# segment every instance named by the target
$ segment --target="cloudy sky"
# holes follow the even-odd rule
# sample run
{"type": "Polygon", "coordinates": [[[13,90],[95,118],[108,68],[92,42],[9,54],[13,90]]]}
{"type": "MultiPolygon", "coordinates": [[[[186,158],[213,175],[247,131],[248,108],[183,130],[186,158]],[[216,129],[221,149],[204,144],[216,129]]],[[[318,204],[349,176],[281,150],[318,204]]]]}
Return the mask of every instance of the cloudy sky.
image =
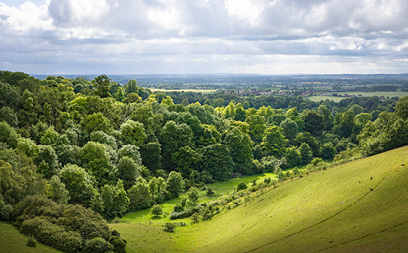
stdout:
{"type": "Polygon", "coordinates": [[[302,74],[377,73],[408,73],[408,0],[131,0],[0,0],[0,70],[21,71],[32,74],[103,74],[210,73],[302,74]]]}

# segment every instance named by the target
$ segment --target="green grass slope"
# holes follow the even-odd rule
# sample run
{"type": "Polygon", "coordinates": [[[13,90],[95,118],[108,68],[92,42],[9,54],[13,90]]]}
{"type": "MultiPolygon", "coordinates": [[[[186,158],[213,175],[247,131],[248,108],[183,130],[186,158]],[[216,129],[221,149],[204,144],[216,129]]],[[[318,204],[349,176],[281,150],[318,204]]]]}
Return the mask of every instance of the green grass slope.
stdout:
{"type": "Polygon", "coordinates": [[[180,251],[207,252],[312,252],[320,251],[339,252],[361,251],[398,252],[408,252],[408,146],[335,167],[285,184],[262,195],[232,210],[214,217],[209,221],[178,228],[175,234],[167,234],[158,228],[150,227],[155,232],[148,232],[148,225],[132,224],[115,224],[115,228],[122,232],[125,239],[139,238],[135,242],[129,241],[129,251],[153,251],[170,252],[176,250],[180,251]],[[147,227],[142,230],[140,226],[147,227]],[[136,244],[137,248],[131,245],[136,244]]]}
{"type": "Polygon", "coordinates": [[[0,252],[34,252],[32,253],[39,252],[37,253],[46,252],[59,252],[59,251],[38,242],[36,243],[36,247],[29,247],[25,245],[29,237],[26,235],[19,232],[16,227],[8,223],[0,222],[0,252]]]}

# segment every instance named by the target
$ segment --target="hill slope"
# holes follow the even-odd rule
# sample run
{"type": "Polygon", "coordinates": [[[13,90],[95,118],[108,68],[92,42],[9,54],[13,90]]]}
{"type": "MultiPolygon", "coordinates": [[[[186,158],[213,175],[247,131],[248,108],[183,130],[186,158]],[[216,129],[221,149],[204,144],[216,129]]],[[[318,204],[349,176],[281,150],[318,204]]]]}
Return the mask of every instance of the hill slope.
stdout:
{"type": "MultiPolygon", "coordinates": [[[[212,252],[268,252],[275,251],[284,252],[346,251],[408,251],[408,173],[408,146],[332,168],[326,171],[305,177],[271,190],[247,203],[223,214],[216,216],[213,220],[177,229],[176,233],[166,240],[167,249],[175,249],[183,251],[212,252]]],[[[137,241],[138,249],[144,249],[144,243],[149,244],[152,251],[151,241],[159,242],[155,231],[154,235],[147,233],[144,240],[137,241]]],[[[114,227],[119,230],[132,224],[118,224],[114,227]]],[[[124,233],[124,237],[132,235],[124,233]]]]}

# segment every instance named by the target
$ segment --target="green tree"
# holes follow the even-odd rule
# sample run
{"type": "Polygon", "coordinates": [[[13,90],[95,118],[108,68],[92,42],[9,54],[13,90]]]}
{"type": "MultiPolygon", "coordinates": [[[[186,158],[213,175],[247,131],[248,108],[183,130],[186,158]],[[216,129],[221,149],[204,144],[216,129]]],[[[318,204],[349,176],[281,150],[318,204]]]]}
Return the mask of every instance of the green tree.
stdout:
{"type": "Polygon", "coordinates": [[[191,171],[198,168],[201,162],[201,154],[190,147],[186,146],[181,148],[176,152],[172,155],[172,159],[173,163],[177,164],[177,170],[181,173],[183,177],[187,177],[190,175],[191,171]]]}
{"type": "Polygon", "coordinates": [[[314,111],[311,111],[307,109],[303,112],[301,117],[304,122],[305,126],[305,130],[316,136],[321,134],[322,132],[325,128],[324,117],[320,115],[314,111]]]}
{"type": "Polygon", "coordinates": [[[38,166],[38,171],[42,174],[43,174],[45,178],[51,178],[52,176],[57,174],[58,157],[57,156],[55,151],[52,146],[46,145],[42,145],[44,146],[41,146],[38,158],[36,159],[39,165],[38,166]]]}
{"type": "Polygon", "coordinates": [[[118,177],[123,180],[124,187],[127,191],[136,181],[137,177],[139,177],[139,172],[141,168],[134,160],[126,156],[125,156],[120,159],[116,168],[117,168],[118,173],[118,177]]]}
{"type": "Polygon", "coordinates": [[[69,193],[65,186],[65,184],[61,182],[60,178],[56,175],[55,175],[50,179],[49,183],[48,192],[47,196],[55,202],[59,204],[67,204],[70,197],[69,198],[69,193]]]}
{"type": "Polygon", "coordinates": [[[110,79],[105,75],[101,75],[97,77],[92,81],[93,86],[96,88],[95,94],[101,97],[102,98],[111,97],[110,90],[111,82],[110,84],[110,79]]]}
{"type": "Polygon", "coordinates": [[[59,173],[60,181],[65,184],[65,185],[70,197],[68,202],[74,204],[81,204],[87,207],[90,207],[92,197],[95,191],[91,181],[91,178],[87,172],[82,168],[76,165],[67,164],[59,173]]]}
{"type": "Polygon", "coordinates": [[[18,135],[14,128],[11,127],[7,122],[3,121],[4,122],[0,122],[0,142],[2,142],[6,143],[9,147],[14,148],[18,147],[17,146],[19,136],[18,135]]]}
{"type": "Polygon", "coordinates": [[[298,149],[301,156],[302,162],[302,164],[307,164],[313,159],[313,155],[312,151],[310,147],[307,143],[302,143],[298,149]]]}
{"type": "Polygon", "coordinates": [[[159,216],[163,214],[163,210],[161,206],[162,205],[154,205],[151,211],[151,214],[155,216],[159,216]]]}
{"type": "Polygon", "coordinates": [[[318,113],[323,116],[323,120],[325,124],[325,130],[328,131],[332,129],[334,122],[334,118],[332,114],[329,109],[328,109],[326,105],[322,104],[318,107],[318,113]]]}
{"type": "Polygon", "coordinates": [[[336,148],[334,147],[333,143],[329,142],[327,143],[325,143],[321,146],[320,151],[321,157],[324,159],[330,159],[334,158],[334,157],[337,152],[336,148]]]}
{"type": "Polygon", "coordinates": [[[295,139],[298,132],[298,126],[295,121],[294,121],[289,118],[286,119],[280,123],[280,127],[284,130],[283,131],[284,136],[290,140],[291,140],[295,139]]]}
{"type": "Polygon", "coordinates": [[[133,121],[134,120],[128,120],[120,126],[120,130],[122,139],[123,139],[124,143],[129,144],[140,146],[142,145],[147,137],[144,126],[142,123],[133,121]]]}
{"type": "Polygon", "coordinates": [[[302,162],[302,158],[300,153],[299,150],[292,146],[292,147],[287,148],[286,155],[286,161],[289,168],[291,168],[300,165],[302,162]]]}
{"type": "Polygon", "coordinates": [[[83,129],[89,133],[93,132],[94,131],[99,131],[108,132],[110,127],[110,120],[105,117],[101,112],[97,112],[99,113],[94,113],[91,115],[86,116],[86,118],[81,122],[83,126],[83,129]]]}
{"type": "Polygon", "coordinates": [[[199,197],[199,193],[196,187],[191,187],[188,192],[187,195],[187,204],[192,207],[195,207],[193,206],[197,205],[199,197]]]}
{"type": "Polygon", "coordinates": [[[173,171],[171,171],[169,175],[166,184],[167,182],[167,190],[171,198],[175,198],[179,196],[179,195],[184,189],[184,185],[185,183],[180,173],[173,171]]]}
{"type": "Polygon", "coordinates": [[[110,158],[109,154],[106,149],[106,147],[102,144],[94,142],[89,142],[84,146],[82,147],[81,152],[81,160],[87,172],[94,176],[97,181],[99,186],[101,186],[107,183],[112,175],[112,166],[110,163],[110,158]]]}
{"type": "Polygon", "coordinates": [[[263,142],[261,144],[262,149],[266,151],[267,153],[279,158],[283,155],[286,149],[285,146],[287,141],[284,137],[282,128],[278,126],[270,126],[265,130],[265,134],[263,138],[263,142]]]}
{"type": "Polygon", "coordinates": [[[162,169],[162,165],[161,162],[162,158],[161,153],[161,146],[159,142],[150,142],[141,147],[141,154],[144,167],[145,165],[153,174],[157,171],[162,169]]]}
{"type": "Polygon", "coordinates": [[[401,118],[406,120],[407,118],[408,120],[408,96],[400,97],[395,107],[395,113],[401,118]]]}
{"type": "Polygon", "coordinates": [[[137,180],[136,184],[135,184],[130,188],[128,192],[128,196],[130,201],[129,210],[134,211],[149,207],[151,206],[152,202],[148,184],[147,184],[146,180],[141,177],[140,176],[137,180]]]}
{"type": "Polygon", "coordinates": [[[202,170],[211,173],[214,179],[219,180],[225,180],[229,178],[233,170],[233,163],[232,159],[226,146],[222,144],[216,144],[204,147],[201,151],[203,156],[202,161],[203,161],[202,166],[202,170]]]}

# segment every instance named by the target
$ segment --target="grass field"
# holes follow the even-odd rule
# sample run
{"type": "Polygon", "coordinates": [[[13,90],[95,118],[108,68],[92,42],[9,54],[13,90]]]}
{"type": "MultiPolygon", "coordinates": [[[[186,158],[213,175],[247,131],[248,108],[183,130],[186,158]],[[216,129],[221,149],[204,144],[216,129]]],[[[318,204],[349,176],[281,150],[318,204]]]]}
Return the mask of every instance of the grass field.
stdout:
{"type": "Polygon", "coordinates": [[[29,252],[27,253],[34,252],[32,253],[39,252],[37,253],[46,252],[60,252],[52,248],[44,245],[38,242],[37,241],[36,247],[30,247],[26,246],[27,239],[29,238],[28,236],[19,232],[16,227],[8,223],[0,222],[0,252],[29,252]]]}
{"type": "Polygon", "coordinates": [[[112,224],[128,241],[128,252],[171,252],[175,251],[190,252],[312,252],[320,251],[341,252],[357,251],[366,252],[408,252],[408,147],[403,147],[392,151],[327,169],[287,183],[269,191],[236,208],[215,216],[212,220],[177,228],[173,234],[163,232],[156,224],[136,223],[126,223],[112,224]]]}
{"type": "MultiPolygon", "coordinates": [[[[376,96],[381,97],[379,96],[384,96],[385,98],[390,97],[388,98],[395,97],[399,97],[408,96],[408,92],[335,92],[336,94],[341,95],[346,95],[344,94],[359,96],[357,95],[361,95],[365,97],[376,96]]],[[[339,101],[343,99],[347,99],[349,97],[341,97],[323,96],[312,96],[307,98],[311,100],[311,101],[318,102],[328,99],[338,103],[339,101]]],[[[326,93],[330,93],[332,92],[328,92],[326,93]]]]}
{"type": "Polygon", "coordinates": [[[202,89],[166,89],[152,88],[148,88],[153,92],[189,92],[202,93],[206,94],[209,93],[213,93],[217,91],[218,90],[202,89]]]}

